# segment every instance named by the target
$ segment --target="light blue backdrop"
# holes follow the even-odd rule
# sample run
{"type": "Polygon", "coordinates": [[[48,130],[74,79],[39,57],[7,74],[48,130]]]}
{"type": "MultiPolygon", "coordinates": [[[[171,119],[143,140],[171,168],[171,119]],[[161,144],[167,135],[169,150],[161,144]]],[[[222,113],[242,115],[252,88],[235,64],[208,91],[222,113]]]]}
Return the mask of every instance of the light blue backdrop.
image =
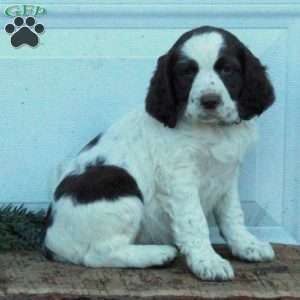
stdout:
{"type": "Polygon", "coordinates": [[[58,163],[75,154],[88,141],[138,104],[143,102],[148,85],[157,57],[165,52],[183,31],[206,24],[224,27],[237,34],[268,67],[277,95],[277,103],[259,121],[261,140],[247,155],[241,179],[241,193],[249,228],[263,238],[290,243],[300,242],[300,210],[299,206],[300,145],[299,141],[300,117],[299,85],[300,37],[300,3],[296,1],[141,1],[53,1],[30,1],[46,8],[48,14],[37,19],[45,26],[45,33],[40,36],[40,45],[34,49],[26,46],[15,49],[10,45],[9,36],[2,28],[12,20],[2,13],[11,1],[2,1],[0,7],[0,105],[0,203],[23,203],[34,209],[47,206],[50,199],[52,177],[58,163]]]}

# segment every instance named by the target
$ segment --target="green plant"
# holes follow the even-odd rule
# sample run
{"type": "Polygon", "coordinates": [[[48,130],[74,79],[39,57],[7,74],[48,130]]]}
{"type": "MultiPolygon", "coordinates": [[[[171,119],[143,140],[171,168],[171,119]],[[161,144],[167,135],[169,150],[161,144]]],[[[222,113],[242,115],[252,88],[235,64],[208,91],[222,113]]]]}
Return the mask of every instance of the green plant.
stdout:
{"type": "Polygon", "coordinates": [[[35,212],[30,211],[22,206],[15,206],[9,205],[0,207],[0,251],[19,250],[31,250],[39,248],[41,242],[44,220],[45,212],[46,211],[42,210],[35,212]]]}

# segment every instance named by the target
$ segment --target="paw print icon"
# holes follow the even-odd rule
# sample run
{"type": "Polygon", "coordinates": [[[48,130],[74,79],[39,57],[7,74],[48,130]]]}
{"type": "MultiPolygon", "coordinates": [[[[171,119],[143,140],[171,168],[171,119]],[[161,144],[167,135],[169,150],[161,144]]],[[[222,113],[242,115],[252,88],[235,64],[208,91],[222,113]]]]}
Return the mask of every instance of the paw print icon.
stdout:
{"type": "Polygon", "coordinates": [[[39,39],[38,35],[44,32],[44,26],[41,24],[36,24],[36,21],[34,17],[30,16],[25,19],[19,16],[14,19],[13,24],[7,24],[5,28],[6,32],[11,35],[11,42],[12,46],[17,47],[22,46],[20,45],[26,44],[32,47],[34,47],[38,45],[39,39]]]}

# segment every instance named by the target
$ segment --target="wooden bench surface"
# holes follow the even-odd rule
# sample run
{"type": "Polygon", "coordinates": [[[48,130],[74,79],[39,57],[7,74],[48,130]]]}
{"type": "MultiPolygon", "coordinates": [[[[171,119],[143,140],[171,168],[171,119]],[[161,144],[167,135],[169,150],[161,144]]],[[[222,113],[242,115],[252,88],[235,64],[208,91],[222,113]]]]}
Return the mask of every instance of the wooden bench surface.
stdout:
{"type": "Polygon", "coordinates": [[[216,250],[231,261],[235,269],[236,277],[232,282],[207,282],[197,279],[188,271],[182,258],[178,258],[172,265],[162,268],[153,268],[140,270],[134,269],[92,269],[79,266],[50,262],[46,260],[37,252],[13,252],[0,254],[0,300],[28,300],[38,300],[51,299],[59,300],[76,299],[80,300],[97,299],[185,299],[300,299],[300,247],[275,245],[276,260],[268,263],[252,263],[242,262],[232,257],[224,247],[218,246],[216,250]]]}

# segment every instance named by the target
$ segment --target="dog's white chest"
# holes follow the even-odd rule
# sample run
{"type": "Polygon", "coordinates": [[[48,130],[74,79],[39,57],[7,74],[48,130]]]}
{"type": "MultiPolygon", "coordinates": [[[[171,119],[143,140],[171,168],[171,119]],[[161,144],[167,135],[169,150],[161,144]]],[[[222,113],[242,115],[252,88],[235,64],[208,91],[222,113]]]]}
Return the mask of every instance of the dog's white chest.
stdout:
{"type": "Polygon", "coordinates": [[[225,138],[217,144],[210,144],[202,145],[197,158],[195,161],[196,168],[195,175],[198,182],[199,194],[199,199],[206,215],[212,210],[212,209],[217,201],[222,198],[224,194],[228,191],[231,186],[232,181],[239,167],[241,155],[241,148],[239,143],[231,142],[225,138]]]}
{"type": "MultiPolygon", "coordinates": [[[[198,190],[200,203],[205,214],[208,215],[214,207],[216,203],[226,194],[231,187],[234,179],[237,175],[240,164],[248,146],[253,140],[255,131],[253,127],[247,126],[242,124],[234,127],[210,129],[212,127],[203,127],[200,133],[196,132],[187,136],[183,135],[173,142],[178,146],[165,149],[172,149],[162,154],[161,176],[158,176],[157,184],[159,187],[158,199],[169,193],[166,187],[170,187],[169,183],[184,170],[181,182],[177,181],[181,186],[192,187],[197,186],[198,190]]],[[[160,208],[163,203],[152,203],[153,206],[158,205],[160,208]]],[[[160,220],[165,220],[161,216],[160,220]]]]}

